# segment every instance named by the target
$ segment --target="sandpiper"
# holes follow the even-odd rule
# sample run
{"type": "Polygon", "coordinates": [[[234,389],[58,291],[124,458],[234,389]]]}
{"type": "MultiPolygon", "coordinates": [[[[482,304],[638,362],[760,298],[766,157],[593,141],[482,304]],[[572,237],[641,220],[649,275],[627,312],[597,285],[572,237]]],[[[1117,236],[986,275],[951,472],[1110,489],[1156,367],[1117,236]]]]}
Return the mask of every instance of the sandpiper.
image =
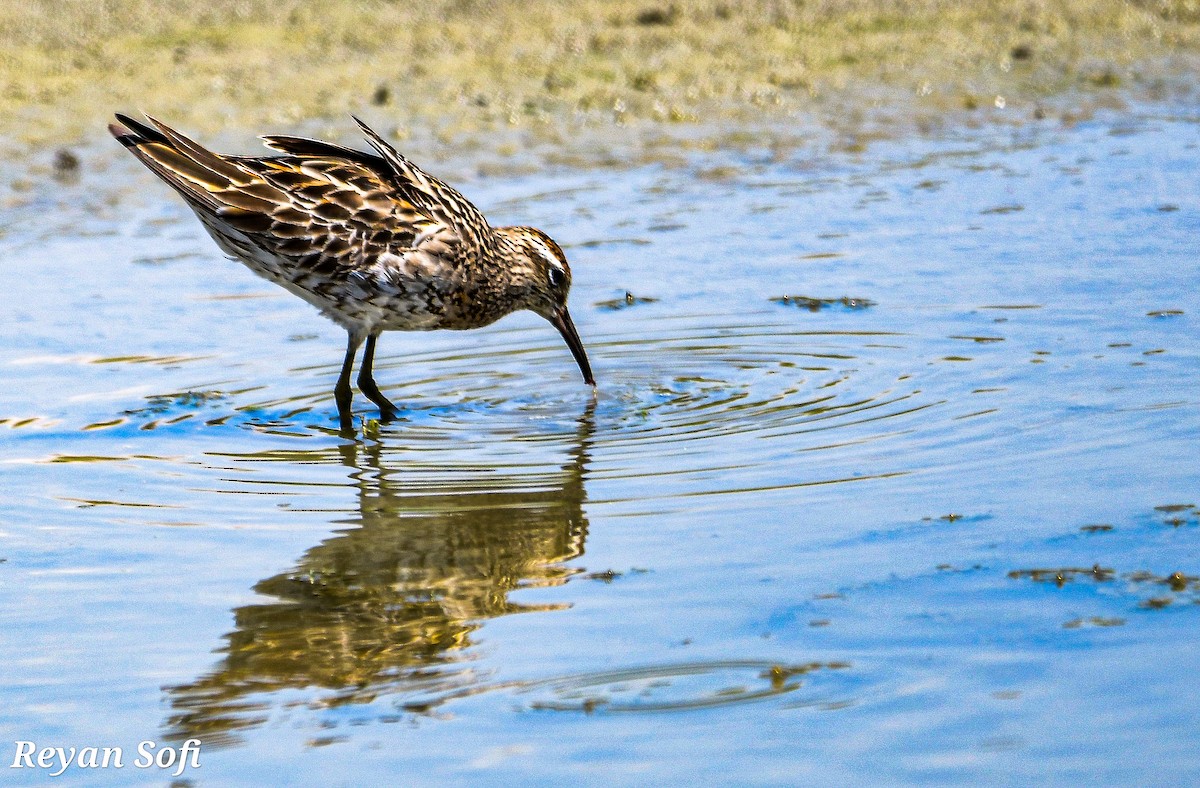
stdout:
{"type": "Polygon", "coordinates": [[[284,155],[252,157],[216,154],[155,119],[148,125],[118,113],[108,130],[144,164],[181,195],[222,250],[257,273],[304,299],[348,332],[348,346],[334,394],[343,431],[352,429],[350,378],[358,348],[367,343],[356,383],[387,421],[397,411],[374,382],[372,367],[377,338],[385,330],[471,329],[485,326],[512,312],[526,308],[549,320],[563,336],[588,384],[595,385],[586,353],[566,307],[572,274],[562,249],[542,231],[529,227],[491,227],[479,210],[453,188],[422,171],[358,118],[354,118],[375,153],[364,152],[313,139],[283,135],[262,136],[266,145],[284,155]]]}

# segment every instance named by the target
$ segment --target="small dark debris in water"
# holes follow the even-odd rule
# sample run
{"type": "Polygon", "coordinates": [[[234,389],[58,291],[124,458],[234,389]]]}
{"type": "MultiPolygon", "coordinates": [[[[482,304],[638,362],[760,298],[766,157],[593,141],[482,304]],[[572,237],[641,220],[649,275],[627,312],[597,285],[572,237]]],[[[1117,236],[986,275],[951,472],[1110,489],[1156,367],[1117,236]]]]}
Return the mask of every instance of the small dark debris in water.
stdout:
{"type": "Polygon", "coordinates": [[[1118,617],[1106,618],[1108,617],[1090,617],[1089,622],[1096,626],[1103,627],[1107,627],[1120,626],[1125,624],[1125,619],[1118,617]]]}
{"type": "Polygon", "coordinates": [[[1192,579],[1180,572],[1176,571],[1166,578],[1166,582],[1173,591],[1180,592],[1186,590],[1192,579]]]}
{"type": "Polygon", "coordinates": [[[1177,309],[1168,309],[1164,310],[1157,310],[1148,312],[1147,316],[1158,318],[1183,315],[1185,311],[1177,309]]]}
{"type": "Polygon", "coordinates": [[[816,253],[802,255],[799,259],[805,260],[830,259],[839,258],[845,256],[841,253],[835,252],[818,252],[816,253]]]}
{"type": "Polygon", "coordinates": [[[825,627],[830,624],[830,619],[814,619],[809,621],[808,626],[816,628],[825,627]]]}
{"type": "Polygon", "coordinates": [[[57,176],[73,176],[79,172],[81,165],[81,161],[75,153],[66,148],[60,148],[55,152],[53,160],[53,167],[57,176]]]}
{"type": "Polygon", "coordinates": [[[124,411],[126,415],[158,414],[165,413],[176,407],[189,408],[199,408],[211,402],[227,399],[228,395],[220,391],[188,391],[173,394],[149,396],[145,398],[150,404],[144,408],[124,411]]]}
{"type": "Polygon", "coordinates": [[[1189,503],[1185,504],[1176,504],[1162,505],[1154,507],[1155,511],[1167,513],[1176,513],[1191,510],[1196,508],[1194,504],[1189,503]]]}
{"type": "Polygon", "coordinates": [[[1090,525],[1081,526],[1080,531],[1087,533],[1093,533],[1108,532],[1113,530],[1113,526],[1109,524],[1094,524],[1090,525]]]}
{"type": "Polygon", "coordinates": [[[343,743],[349,740],[347,736],[321,736],[310,739],[306,742],[306,746],[314,748],[329,746],[329,745],[343,743]]]}
{"type": "Polygon", "coordinates": [[[657,302],[658,298],[636,296],[626,290],[623,298],[614,299],[598,302],[594,305],[607,310],[613,311],[638,305],[657,302]]]}
{"type": "Polygon", "coordinates": [[[846,296],[838,298],[815,298],[804,296],[783,295],[783,296],[770,299],[772,302],[786,305],[790,305],[809,310],[811,312],[817,312],[827,307],[838,305],[851,310],[861,310],[877,305],[874,301],[864,298],[854,298],[846,296]]]}
{"type": "Polygon", "coordinates": [[[708,168],[698,170],[696,174],[698,178],[703,180],[718,181],[723,181],[735,178],[742,174],[742,170],[734,166],[715,166],[708,168]]]}
{"type": "Polygon", "coordinates": [[[1126,348],[1131,347],[1131,343],[1109,343],[1106,347],[1113,348],[1126,348]]]}
{"type": "Polygon", "coordinates": [[[1138,606],[1147,609],[1162,609],[1167,607],[1172,603],[1172,599],[1168,597],[1156,597],[1156,598],[1147,599],[1138,606]]]}
{"type": "Polygon", "coordinates": [[[288,341],[293,342],[299,342],[310,341],[318,338],[319,335],[314,333],[306,333],[302,334],[293,334],[288,337],[288,341]]]}
{"type": "Polygon", "coordinates": [[[405,711],[417,714],[424,714],[429,712],[434,706],[433,704],[426,702],[410,702],[402,705],[401,708],[405,711]]]}
{"type": "Polygon", "coordinates": [[[1186,575],[1182,572],[1177,571],[1165,577],[1160,576],[1148,571],[1141,570],[1130,574],[1126,577],[1133,583],[1150,583],[1169,586],[1172,591],[1179,592],[1187,590],[1189,586],[1200,582],[1200,578],[1186,575]]]}
{"type": "Polygon", "coordinates": [[[599,706],[606,704],[608,701],[602,698],[589,698],[584,700],[581,707],[586,714],[591,714],[599,706]]]}
{"type": "Polygon", "coordinates": [[[973,341],[977,343],[988,343],[1001,342],[1006,341],[1004,337],[981,336],[951,335],[949,339],[966,340],[973,341]]]}
{"type": "Polygon", "coordinates": [[[924,180],[915,185],[915,189],[937,190],[947,182],[943,180],[924,180]]]}
{"type": "Polygon", "coordinates": [[[1042,308],[1042,305],[1038,304],[1003,304],[999,305],[985,305],[978,308],[982,309],[1003,310],[1015,310],[1038,309],[1042,308]]]}
{"type": "Polygon", "coordinates": [[[1052,351],[1040,350],[1035,350],[1033,354],[1040,356],[1047,356],[1052,355],[1052,351]]]}
{"type": "Polygon", "coordinates": [[[1029,45],[1023,44],[1019,44],[1010,49],[1010,57],[1015,61],[1026,61],[1032,59],[1033,51],[1029,45]]]}
{"type": "Polygon", "coordinates": [[[951,513],[942,516],[937,519],[952,523],[956,521],[964,518],[964,515],[959,514],[955,513],[951,513]]]}
{"type": "Polygon", "coordinates": [[[974,360],[970,357],[958,356],[947,356],[941,359],[945,361],[958,362],[968,362],[974,360]]]}
{"type": "Polygon", "coordinates": [[[608,568],[607,571],[591,573],[584,575],[584,579],[595,580],[609,584],[624,574],[608,568]]]}
{"type": "Polygon", "coordinates": [[[651,241],[639,238],[613,238],[609,239],[596,239],[585,241],[578,245],[585,248],[594,248],[607,245],[626,244],[638,246],[650,245],[651,241]]]}
{"type": "Polygon", "coordinates": [[[956,566],[952,564],[944,563],[935,566],[936,571],[959,574],[978,571],[983,569],[983,565],[979,563],[968,566],[956,566]]]}
{"type": "Polygon", "coordinates": [[[1087,79],[1094,87],[1115,87],[1119,86],[1121,81],[1118,75],[1111,69],[1104,70],[1090,74],[1087,79]]]}
{"type": "Polygon", "coordinates": [[[1040,105],[1036,105],[1033,111],[1032,115],[1035,120],[1044,120],[1046,116],[1046,112],[1044,108],[1040,105]]]}
{"type": "Polygon", "coordinates": [[[1019,204],[1011,204],[1009,205],[998,206],[980,211],[980,215],[1000,215],[1024,211],[1024,206],[1019,204]]]}
{"type": "Polygon", "coordinates": [[[1175,204],[1167,203],[1158,206],[1157,210],[1161,212],[1175,212],[1179,210],[1179,206],[1175,204]]]}
{"type": "Polygon", "coordinates": [[[825,663],[815,662],[796,665],[772,665],[770,669],[759,674],[759,678],[769,679],[774,687],[778,688],[784,684],[786,680],[796,676],[800,676],[823,669],[843,669],[849,667],[849,663],[833,662],[825,663]]]}
{"type": "Polygon", "coordinates": [[[817,593],[813,598],[816,600],[822,600],[845,599],[844,594],[836,592],[817,593]]]}
{"type": "Polygon", "coordinates": [[[1143,351],[1142,355],[1147,355],[1145,356],[1161,354],[1166,353],[1166,349],[1150,349],[1152,350],[1143,351]]]}
{"type": "Polygon", "coordinates": [[[1089,576],[1098,583],[1110,580],[1115,576],[1115,570],[1101,567],[1097,564],[1090,568],[1081,568],[1075,567],[1055,569],[1049,568],[1009,571],[1007,577],[1014,579],[1026,577],[1038,583],[1052,583],[1060,587],[1080,576],[1089,576]]]}
{"type": "Polygon", "coordinates": [[[389,103],[391,96],[389,88],[384,84],[379,84],[375,89],[372,95],[372,103],[376,106],[382,106],[389,103]]]}
{"type": "Polygon", "coordinates": [[[1063,624],[1063,628],[1068,629],[1074,629],[1081,628],[1085,623],[1093,626],[1102,627],[1110,627],[1121,626],[1126,623],[1125,619],[1117,617],[1110,618],[1104,617],[1094,616],[1087,619],[1078,618],[1068,621],[1063,624]]]}

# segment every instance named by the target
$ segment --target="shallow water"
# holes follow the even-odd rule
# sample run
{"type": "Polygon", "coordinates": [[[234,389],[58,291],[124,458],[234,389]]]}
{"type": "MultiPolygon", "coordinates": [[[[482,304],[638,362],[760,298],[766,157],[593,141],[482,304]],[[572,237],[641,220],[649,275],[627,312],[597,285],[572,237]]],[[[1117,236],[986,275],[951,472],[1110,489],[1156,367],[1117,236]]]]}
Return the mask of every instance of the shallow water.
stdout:
{"type": "MultiPolygon", "coordinates": [[[[1196,716],[1200,598],[1198,254],[1200,142],[1195,118],[1158,109],[1066,127],[1048,124],[880,144],[859,155],[720,150],[671,165],[553,172],[461,184],[495,222],[540,225],[563,243],[574,264],[573,312],[601,385],[593,398],[552,327],[527,314],[475,333],[385,334],[376,375],[403,415],[384,427],[359,396],[360,440],[338,438],[331,394],[344,336],[298,301],[222,258],[184,207],[133,162],[103,153],[84,180],[9,192],[1,220],[0,405],[0,762],[20,739],[46,746],[123,746],[202,739],[201,767],[182,776],[203,782],[551,782],[857,782],[1091,780],[1161,784],[1200,779],[1196,716]]],[[[61,782],[169,782],[174,770],[136,769],[70,770],[61,782]]],[[[16,782],[50,780],[27,769],[5,771],[16,782]]]]}

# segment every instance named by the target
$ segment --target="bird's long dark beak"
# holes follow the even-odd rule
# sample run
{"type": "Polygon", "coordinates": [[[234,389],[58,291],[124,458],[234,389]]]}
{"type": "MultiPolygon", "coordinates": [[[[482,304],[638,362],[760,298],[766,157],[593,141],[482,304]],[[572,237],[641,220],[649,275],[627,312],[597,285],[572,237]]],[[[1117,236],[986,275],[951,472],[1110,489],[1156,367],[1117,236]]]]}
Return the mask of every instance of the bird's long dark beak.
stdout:
{"type": "Polygon", "coordinates": [[[573,355],[583,375],[585,382],[592,386],[596,385],[584,347],[565,305],[556,312],[550,321],[559,331],[573,355]]]}

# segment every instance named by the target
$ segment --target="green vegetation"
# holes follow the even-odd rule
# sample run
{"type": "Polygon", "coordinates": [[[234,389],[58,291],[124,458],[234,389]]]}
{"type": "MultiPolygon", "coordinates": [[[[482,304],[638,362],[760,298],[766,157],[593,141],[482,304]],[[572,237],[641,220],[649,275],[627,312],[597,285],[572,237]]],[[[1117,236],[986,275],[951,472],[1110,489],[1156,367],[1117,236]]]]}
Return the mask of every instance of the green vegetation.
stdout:
{"type": "Polygon", "coordinates": [[[238,126],[248,130],[285,129],[313,119],[335,119],[339,128],[350,111],[395,119],[399,136],[417,127],[447,136],[512,126],[570,128],[574,125],[790,117],[852,123],[861,112],[881,109],[895,118],[928,119],[959,112],[1001,107],[1028,118],[1038,104],[1060,97],[1138,91],[1152,96],[1190,86],[1200,52],[1200,0],[984,0],[968,3],[946,0],[582,0],[573,4],[548,0],[461,0],[434,4],[369,1],[334,5],[296,0],[28,0],[0,5],[0,134],[25,143],[88,137],[112,109],[145,109],[195,132],[238,126]]]}

